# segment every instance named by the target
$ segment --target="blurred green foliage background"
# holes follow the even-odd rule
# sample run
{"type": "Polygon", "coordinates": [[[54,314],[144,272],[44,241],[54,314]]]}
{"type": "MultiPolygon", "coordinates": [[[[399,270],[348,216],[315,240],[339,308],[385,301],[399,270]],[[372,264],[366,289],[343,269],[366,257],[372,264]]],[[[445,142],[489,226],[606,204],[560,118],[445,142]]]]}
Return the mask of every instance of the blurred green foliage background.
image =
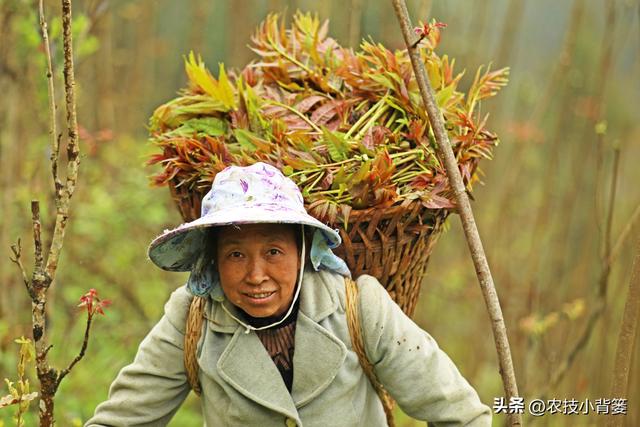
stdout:
{"type": "MultiPolygon", "coordinates": [[[[473,207],[500,297],[510,339],[520,393],[526,398],[594,399],[609,397],[616,342],[629,279],[634,243],[639,236],[640,128],[640,57],[639,2],[630,0],[408,0],[413,23],[433,17],[448,24],[438,52],[456,58],[456,69],[467,69],[462,85],[469,85],[479,64],[512,67],[509,86],[482,108],[490,114],[489,127],[502,138],[493,161],[482,163],[484,185],[475,186],[473,207]],[[573,350],[585,330],[590,330],[584,346],[573,350]],[[554,381],[564,363],[567,373],[554,381]],[[604,303],[602,316],[591,315],[604,303]]],[[[330,33],[347,47],[368,36],[394,49],[404,46],[390,1],[278,0],[261,1],[75,0],[74,4],[76,71],[82,162],[59,273],[48,303],[52,362],[65,367],[81,346],[85,315],[76,307],[81,294],[94,287],[114,304],[95,324],[87,356],[63,382],[55,401],[58,426],[80,425],[106,397],[109,385],[120,368],[132,360],[141,339],[159,318],[169,293],[187,278],[183,275],[159,271],[144,256],[149,241],[164,229],[181,222],[167,189],[149,188],[145,160],[153,148],[146,141],[146,122],[155,107],[173,97],[186,82],[182,57],[191,50],[200,52],[215,75],[218,61],[230,68],[243,66],[255,56],[246,46],[254,29],[270,10],[291,14],[298,8],[331,20],[330,33]]],[[[30,335],[30,303],[18,270],[9,260],[11,245],[21,238],[27,267],[31,262],[30,199],[41,199],[46,242],[54,220],[48,159],[49,145],[45,63],[35,3],[27,0],[0,0],[0,287],[0,377],[15,380],[18,348],[13,339],[30,335]]],[[[458,218],[453,215],[433,254],[414,320],[432,334],[488,404],[503,394],[490,325],[458,218]]],[[[64,118],[59,2],[46,0],[46,7],[56,71],[58,115],[64,118]]],[[[630,378],[628,426],[640,425],[640,357],[637,340],[630,378]]],[[[534,425],[569,426],[596,425],[599,416],[564,416],[555,414],[526,421],[534,425]]],[[[192,395],[171,423],[176,426],[201,425],[198,402],[192,395]]],[[[0,410],[0,425],[11,425],[11,408],[0,410]]],[[[399,426],[419,425],[399,412],[399,426]]],[[[28,414],[27,425],[36,425],[35,405],[28,414]]],[[[504,416],[494,416],[494,425],[503,424],[504,416]]]]}

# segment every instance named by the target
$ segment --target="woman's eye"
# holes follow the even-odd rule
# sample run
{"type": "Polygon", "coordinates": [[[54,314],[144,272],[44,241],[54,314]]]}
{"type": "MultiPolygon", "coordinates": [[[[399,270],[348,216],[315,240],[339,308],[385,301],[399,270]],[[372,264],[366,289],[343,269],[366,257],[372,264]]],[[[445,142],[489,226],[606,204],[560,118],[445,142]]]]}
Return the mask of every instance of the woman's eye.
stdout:
{"type": "Polygon", "coordinates": [[[234,252],[230,252],[229,255],[230,258],[239,258],[243,255],[241,253],[237,251],[232,251],[234,252]]]}
{"type": "Polygon", "coordinates": [[[282,253],[279,249],[273,248],[269,250],[269,255],[277,255],[282,253]]]}

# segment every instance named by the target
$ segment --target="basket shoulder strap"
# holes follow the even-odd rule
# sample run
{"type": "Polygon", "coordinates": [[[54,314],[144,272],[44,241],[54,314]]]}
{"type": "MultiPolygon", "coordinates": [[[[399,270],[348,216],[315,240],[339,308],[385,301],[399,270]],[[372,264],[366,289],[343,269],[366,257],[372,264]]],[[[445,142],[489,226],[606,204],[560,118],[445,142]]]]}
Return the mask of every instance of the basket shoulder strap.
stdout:
{"type": "Polygon", "coordinates": [[[197,345],[200,339],[202,332],[202,328],[204,316],[204,310],[206,303],[206,298],[195,296],[190,305],[187,317],[184,341],[184,363],[188,381],[193,391],[199,396],[201,395],[201,387],[198,379],[199,369],[197,358],[197,345]]]}
{"type": "Polygon", "coordinates": [[[393,427],[395,425],[392,412],[394,403],[391,397],[377,378],[372,364],[367,357],[364,348],[364,344],[362,328],[359,310],[358,286],[355,281],[350,278],[345,278],[346,292],[346,317],[353,348],[357,355],[361,366],[364,372],[373,386],[381,401],[386,415],[388,426],[393,427]]]}

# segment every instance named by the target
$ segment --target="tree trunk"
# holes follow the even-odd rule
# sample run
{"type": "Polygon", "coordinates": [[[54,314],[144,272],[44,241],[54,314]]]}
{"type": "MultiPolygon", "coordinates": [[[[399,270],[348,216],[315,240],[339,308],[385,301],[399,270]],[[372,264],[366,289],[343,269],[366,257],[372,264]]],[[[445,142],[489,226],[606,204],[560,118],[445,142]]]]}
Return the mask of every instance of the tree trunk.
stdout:
{"type": "MultiPolygon", "coordinates": [[[[637,245],[635,259],[633,265],[632,274],[630,282],[618,338],[612,384],[610,394],[611,398],[627,398],[629,394],[628,386],[633,357],[634,346],[640,319],[640,238],[637,245]]],[[[607,422],[607,426],[623,426],[624,415],[609,415],[607,422]]],[[[632,404],[631,408],[637,408],[637,405],[632,404]]]]}

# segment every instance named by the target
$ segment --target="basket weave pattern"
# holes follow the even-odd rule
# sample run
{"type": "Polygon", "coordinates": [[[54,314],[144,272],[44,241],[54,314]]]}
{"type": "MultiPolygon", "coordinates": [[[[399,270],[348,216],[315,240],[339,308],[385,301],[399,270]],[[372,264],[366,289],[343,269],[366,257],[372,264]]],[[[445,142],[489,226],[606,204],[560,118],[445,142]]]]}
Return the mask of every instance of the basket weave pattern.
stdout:
{"type": "MultiPolygon", "coordinates": [[[[365,273],[377,278],[384,286],[392,298],[409,317],[413,315],[430,254],[441,232],[444,221],[448,215],[448,211],[443,209],[434,210],[424,208],[419,200],[405,205],[399,205],[388,208],[371,208],[351,211],[347,228],[340,223],[327,224],[339,230],[343,243],[333,251],[345,260],[354,278],[365,273]]],[[[169,186],[174,200],[184,220],[189,222],[200,217],[200,205],[205,192],[197,189],[190,190],[182,186],[176,187],[172,181],[169,186]]]]}

